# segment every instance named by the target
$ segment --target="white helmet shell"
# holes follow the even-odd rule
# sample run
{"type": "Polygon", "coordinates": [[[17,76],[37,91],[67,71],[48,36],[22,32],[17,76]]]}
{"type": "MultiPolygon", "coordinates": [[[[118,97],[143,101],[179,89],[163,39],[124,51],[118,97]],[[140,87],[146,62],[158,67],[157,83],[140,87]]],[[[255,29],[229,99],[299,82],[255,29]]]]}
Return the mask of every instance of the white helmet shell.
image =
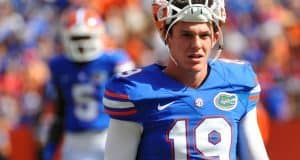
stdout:
{"type": "Polygon", "coordinates": [[[103,41],[102,37],[105,32],[104,25],[101,19],[98,15],[96,11],[90,9],[84,8],[81,8],[73,10],[67,11],[63,19],[63,27],[62,32],[63,44],[67,57],[71,60],[77,62],[86,62],[94,60],[100,56],[103,49],[103,41]]]}
{"type": "Polygon", "coordinates": [[[167,39],[168,33],[174,24],[179,21],[192,22],[213,22],[218,25],[225,23],[226,19],[226,16],[224,0],[153,0],[152,5],[153,16],[156,24],[156,28],[160,31],[161,36],[164,41],[167,39]]]}

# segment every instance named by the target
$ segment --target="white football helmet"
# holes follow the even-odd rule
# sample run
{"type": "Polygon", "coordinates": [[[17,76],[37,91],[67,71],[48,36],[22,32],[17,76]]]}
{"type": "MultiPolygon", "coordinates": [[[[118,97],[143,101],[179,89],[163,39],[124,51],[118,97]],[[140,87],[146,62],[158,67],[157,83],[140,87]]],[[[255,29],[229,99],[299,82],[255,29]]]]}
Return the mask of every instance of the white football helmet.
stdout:
{"type": "Polygon", "coordinates": [[[73,61],[78,62],[87,62],[95,59],[100,56],[104,46],[102,37],[105,33],[105,28],[102,20],[96,11],[88,8],[78,8],[69,10],[63,15],[62,22],[63,27],[62,32],[63,45],[66,53],[66,56],[73,61]]]}
{"type": "Polygon", "coordinates": [[[179,21],[192,22],[207,22],[211,21],[216,23],[218,25],[225,23],[226,19],[226,16],[224,0],[153,0],[152,5],[153,16],[154,18],[157,29],[159,30],[163,40],[166,40],[169,31],[175,23],[179,21]]]}
{"type": "MultiPolygon", "coordinates": [[[[213,62],[217,59],[221,53],[223,48],[223,39],[222,32],[220,26],[225,23],[226,19],[226,15],[225,6],[224,0],[152,0],[152,10],[156,28],[159,30],[161,37],[165,43],[167,39],[169,31],[175,23],[179,21],[190,22],[213,22],[216,27],[217,27],[219,32],[221,36],[219,41],[219,45],[217,49],[218,50],[215,56],[213,62]]],[[[171,57],[173,59],[172,54],[171,57]]]]}

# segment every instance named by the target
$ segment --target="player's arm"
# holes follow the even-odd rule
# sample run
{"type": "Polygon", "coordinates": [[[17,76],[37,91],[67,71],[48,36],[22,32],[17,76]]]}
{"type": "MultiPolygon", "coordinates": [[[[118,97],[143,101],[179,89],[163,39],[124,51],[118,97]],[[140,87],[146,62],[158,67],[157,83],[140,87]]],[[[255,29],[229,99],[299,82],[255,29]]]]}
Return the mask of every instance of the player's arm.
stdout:
{"type": "Polygon", "coordinates": [[[269,159],[266,151],[260,131],[258,126],[257,119],[257,115],[256,108],[253,108],[252,110],[247,113],[241,121],[239,127],[239,151],[240,159],[243,160],[267,160],[269,159]]]}
{"type": "Polygon", "coordinates": [[[55,117],[54,122],[50,130],[49,141],[52,142],[56,144],[60,143],[61,139],[62,139],[63,131],[63,124],[64,112],[64,108],[65,104],[61,93],[59,87],[57,90],[57,95],[55,109],[55,117]]]}
{"type": "Polygon", "coordinates": [[[135,122],[125,121],[113,119],[112,120],[111,118],[110,123],[108,130],[108,134],[106,142],[105,151],[105,160],[132,160],[136,159],[137,151],[141,135],[143,130],[141,125],[135,122]]]}
{"type": "Polygon", "coordinates": [[[62,139],[63,131],[63,126],[64,108],[64,101],[62,97],[62,95],[59,88],[56,89],[56,90],[55,107],[54,120],[50,127],[46,144],[44,148],[43,155],[44,159],[47,160],[52,160],[56,150],[62,139]]]}
{"type": "Polygon", "coordinates": [[[247,79],[249,80],[244,82],[247,86],[252,88],[253,89],[249,90],[249,94],[246,108],[246,112],[244,116],[241,120],[239,124],[239,139],[238,143],[239,147],[239,151],[240,159],[243,160],[267,160],[269,159],[265,148],[258,124],[257,117],[257,109],[256,109],[259,102],[259,100],[261,89],[260,84],[258,83],[256,75],[253,69],[250,64],[246,64],[244,68],[244,72],[246,72],[249,77],[247,79]]]}
{"type": "Polygon", "coordinates": [[[103,98],[103,102],[105,111],[111,118],[109,126],[108,131],[105,148],[104,159],[107,160],[135,160],[137,155],[139,145],[141,136],[143,132],[143,128],[142,124],[144,120],[144,116],[139,112],[139,107],[135,105],[136,100],[140,98],[135,95],[141,95],[140,91],[139,86],[134,83],[134,77],[142,71],[141,69],[135,69],[127,72],[123,72],[113,77],[106,85],[103,98]]]}
{"type": "Polygon", "coordinates": [[[136,70],[126,74],[121,74],[112,78],[106,86],[103,98],[103,102],[106,113],[111,117],[109,125],[105,148],[104,159],[107,160],[135,160],[137,155],[139,145],[141,136],[143,131],[142,120],[143,122],[142,116],[139,112],[138,107],[134,104],[135,101],[133,97],[132,92],[138,92],[137,86],[132,86],[133,83],[126,78],[131,75],[136,74],[142,70],[136,70]]]}

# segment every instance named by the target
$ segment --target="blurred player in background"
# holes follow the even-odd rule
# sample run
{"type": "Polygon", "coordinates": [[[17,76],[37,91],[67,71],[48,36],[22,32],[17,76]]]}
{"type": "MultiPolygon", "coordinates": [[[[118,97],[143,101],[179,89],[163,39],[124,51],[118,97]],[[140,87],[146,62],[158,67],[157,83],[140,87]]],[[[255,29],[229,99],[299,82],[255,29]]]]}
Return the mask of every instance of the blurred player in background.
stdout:
{"type": "Polygon", "coordinates": [[[268,156],[258,127],[256,107],[259,101],[260,87],[255,74],[251,66],[248,62],[223,59],[217,59],[223,48],[223,41],[221,25],[225,23],[226,17],[224,0],[153,0],[153,9],[154,19],[164,41],[169,49],[169,60],[166,67],[155,64],[128,72],[124,72],[115,77],[107,84],[103,101],[107,112],[111,118],[105,152],[105,160],[131,160],[135,159],[144,160],[185,160],[189,159],[198,160],[207,159],[234,160],[238,159],[247,160],[267,160],[268,156]]]}
{"type": "Polygon", "coordinates": [[[62,35],[63,45],[65,53],[55,57],[49,62],[49,66],[51,73],[52,84],[56,92],[56,112],[55,119],[50,130],[48,139],[43,152],[43,156],[45,160],[51,160],[61,141],[62,143],[62,160],[99,160],[103,159],[103,153],[106,135],[106,130],[108,126],[109,119],[108,115],[104,112],[102,101],[104,86],[108,80],[113,74],[134,68],[134,65],[123,50],[111,49],[107,50],[105,42],[106,35],[104,23],[95,11],[89,8],[84,7],[82,8],[73,8],[66,10],[62,17],[62,35]]]}

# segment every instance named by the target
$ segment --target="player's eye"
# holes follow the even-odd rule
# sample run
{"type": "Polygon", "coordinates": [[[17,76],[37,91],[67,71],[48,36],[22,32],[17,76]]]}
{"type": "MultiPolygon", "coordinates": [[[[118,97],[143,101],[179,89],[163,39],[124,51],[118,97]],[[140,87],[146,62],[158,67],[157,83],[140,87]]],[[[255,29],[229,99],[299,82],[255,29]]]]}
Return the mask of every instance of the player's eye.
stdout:
{"type": "Polygon", "coordinates": [[[181,37],[186,38],[193,38],[194,34],[189,32],[182,32],[180,35],[181,37]]]}
{"type": "Polygon", "coordinates": [[[204,34],[199,34],[199,37],[202,39],[206,39],[211,37],[211,33],[202,33],[204,34]]]}

